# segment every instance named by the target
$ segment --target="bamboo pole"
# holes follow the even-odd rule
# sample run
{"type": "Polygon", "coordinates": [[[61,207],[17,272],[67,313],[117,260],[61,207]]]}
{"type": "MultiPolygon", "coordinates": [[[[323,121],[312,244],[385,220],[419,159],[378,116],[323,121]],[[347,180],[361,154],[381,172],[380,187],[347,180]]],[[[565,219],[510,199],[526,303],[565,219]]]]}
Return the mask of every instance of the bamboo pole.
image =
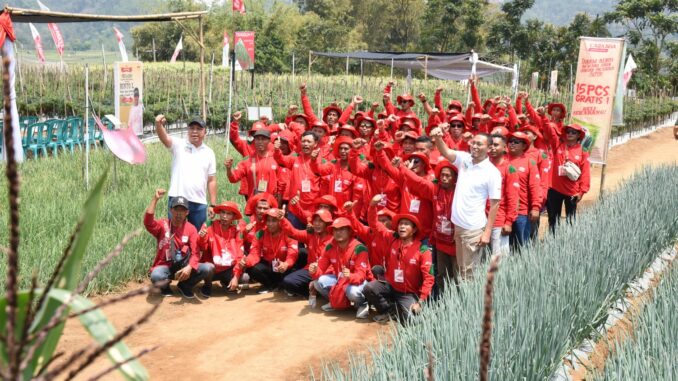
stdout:
{"type": "Polygon", "coordinates": [[[200,79],[201,101],[202,119],[206,122],[207,118],[206,101],[205,81],[204,68],[204,56],[205,50],[203,38],[203,19],[201,15],[198,19],[199,23],[200,53],[200,79]]]}
{"type": "Polygon", "coordinates": [[[208,11],[200,11],[171,13],[148,15],[121,16],[117,15],[100,15],[37,10],[27,9],[5,6],[4,12],[10,13],[14,22],[25,22],[44,23],[49,22],[60,23],[77,22],[100,21],[133,21],[142,22],[165,21],[179,20],[200,18],[208,13],[208,11]]]}

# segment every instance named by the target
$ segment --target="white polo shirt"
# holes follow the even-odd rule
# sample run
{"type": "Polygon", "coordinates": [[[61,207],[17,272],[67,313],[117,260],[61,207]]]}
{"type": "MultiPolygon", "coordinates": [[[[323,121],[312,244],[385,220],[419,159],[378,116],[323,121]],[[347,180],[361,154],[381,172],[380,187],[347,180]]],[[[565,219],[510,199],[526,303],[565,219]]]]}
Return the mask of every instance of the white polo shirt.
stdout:
{"type": "Polygon", "coordinates": [[[452,207],[452,222],[464,229],[473,230],[485,228],[488,220],[485,212],[488,199],[499,200],[501,196],[502,179],[499,170],[487,158],[478,164],[474,164],[470,154],[466,152],[456,151],[456,159],[454,163],[458,170],[458,175],[452,207]]]}
{"type": "Polygon", "coordinates": [[[172,144],[169,149],[172,153],[171,179],[168,196],[173,197],[183,196],[189,201],[194,203],[207,204],[206,192],[208,176],[216,176],[216,161],[214,151],[203,143],[200,147],[196,147],[187,140],[182,138],[170,137],[172,144]]]}

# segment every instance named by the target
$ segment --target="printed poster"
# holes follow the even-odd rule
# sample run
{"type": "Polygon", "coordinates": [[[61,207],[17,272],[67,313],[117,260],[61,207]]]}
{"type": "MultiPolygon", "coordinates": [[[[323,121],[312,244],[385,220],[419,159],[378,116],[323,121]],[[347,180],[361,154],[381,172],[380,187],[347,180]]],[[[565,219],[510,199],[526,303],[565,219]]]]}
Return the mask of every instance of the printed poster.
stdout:
{"type": "Polygon", "coordinates": [[[237,62],[242,70],[250,70],[254,69],[255,55],[255,32],[251,31],[247,32],[235,32],[234,39],[234,48],[237,62]]]}
{"type": "Polygon", "coordinates": [[[115,115],[121,122],[123,128],[132,128],[138,136],[143,134],[143,69],[142,62],[134,61],[128,62],[115,62],[114,69],[114,79],[115,115]]]}

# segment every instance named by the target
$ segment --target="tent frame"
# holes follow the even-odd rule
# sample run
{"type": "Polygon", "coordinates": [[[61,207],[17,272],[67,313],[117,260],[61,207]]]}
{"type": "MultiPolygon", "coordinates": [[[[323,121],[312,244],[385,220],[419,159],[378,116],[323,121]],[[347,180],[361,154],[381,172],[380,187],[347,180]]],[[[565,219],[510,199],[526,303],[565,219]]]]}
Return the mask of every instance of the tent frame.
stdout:
{"type": "Polygon", "coordinates": [[[204,27],[203,18],[209,11],[200,11],[145,15],[133,15],[129,16],[121,15],[101,15],[47,11],[27,9],[5,6],[1,12],[9,14],[13,22],[22,23],[59,23],[92,22],[110,21],[119,22],[159,22],[174,21],[194,39],[200,45],[200,84],[201,106],[201,115],[203,120],[207,120],[206,93],[205,89],[206,83],[204,68],[205,53],[204,38],[204,27]],[[191,20],[197,18],[199,25],[199,33],[197,34],[192,30],[180,22],[184,20],[191,20]]]}

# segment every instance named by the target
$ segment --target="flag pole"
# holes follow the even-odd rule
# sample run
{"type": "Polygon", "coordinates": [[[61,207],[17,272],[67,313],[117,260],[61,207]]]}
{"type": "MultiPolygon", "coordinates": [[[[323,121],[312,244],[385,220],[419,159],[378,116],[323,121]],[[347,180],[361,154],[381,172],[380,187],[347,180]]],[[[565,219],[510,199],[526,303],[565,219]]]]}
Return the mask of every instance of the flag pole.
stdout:
{"type": "Polygon", "coordinates": [[[90,65],[86,64],[85,69],[85,124],[85,133],[84,131],[86,149],[85,162],[85,184],[86,190],[89,190],[89,156],[90,152],[89,135],[89,109],[90,105],[89,100],[89,66],[90,65]]]}
{"type": "Polygon", "coordinates": [[[232,103],[233,85],[235,70],[235,51],[230,52],[230,57],[231,65],[230,63],[229,84],[229,96],[228,101],[227,120],[225,128],[226,130],[225,136],[226,152],[226,156],[228,156],[230,145],[230,128],[232,108],[232,103]]]}

